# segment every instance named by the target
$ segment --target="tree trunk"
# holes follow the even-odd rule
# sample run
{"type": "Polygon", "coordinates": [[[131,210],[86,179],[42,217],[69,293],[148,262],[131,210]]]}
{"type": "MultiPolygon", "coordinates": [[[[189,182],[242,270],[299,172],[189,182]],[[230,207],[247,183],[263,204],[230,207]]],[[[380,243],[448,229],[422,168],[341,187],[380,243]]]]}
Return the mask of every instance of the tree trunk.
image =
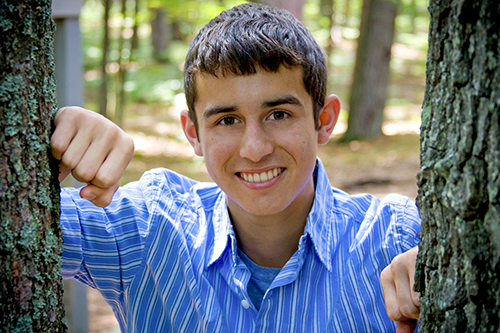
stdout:
{"type": "Polygon", "coordinates": [[[1,0],[0,5],[0,101],[0,241],[0,326],[2,332],[66,332],[62,302],[62,282],[60,274],[61,234],[59,223],[59,189],[57,179],[57,165],[51,157],[48,143],[51,130],[51,115],[54,109],[55,84],[53,50],[54,23],[51,18],[51,4],[49,0],[29,1],[11,1],[1,0]]]}
{"type": "Polygon", "coordinates": [[[419,332],[500,332],[500,127],[500,2],[496,0],[431,0],[429,9],[431,17],[427,72],[427,84],[422,116],[421,151],[421,171],[418,177],[419,191],[417,200],[423,222],[421,234],[420,252],[417,260],[416,290],[420,290],[421,317],[419,332]]]}
{"type": "Polygon", "coordinates": [[[122,24],[120,31],[120,35],[118,45],[118,50],[120,51],[119,64],[117,76],[117,90],[116,94],[115,117],[115,121],[119,127],[123,127],[123,121],[126,95],[125,94],[125,86],[128,67],[129,62],[132,50],[131,44],[127,43],[128,45],[126,46],[124,33],[125,29],[125,21],[127,13],[127,0],[121,0],[121,4],[122,24]]]}
{"type": "Polygon", "coordinates": [[[163,60],[163,53],[168,49],[171,39],[172,32],[170,27],[167,21],[167,13],[164,8],[159,7],[152,9],[154,18],[151,22],[151,38],[153,49],[153,57],[157,60],[163,60]]]}
{"type": "Polygon", "coordinates": [[[104,35],[103,40],[103,50],[101,62],[101,85],[100,94],[99,113],[105,117],[107,113],[108,97],[108,77],[106,68],[108,63],[109,43],[109,25],[108,23],[111,4],[111,0],[103,0],[104,7],[103,28],[104,35]]]}
{"type": "Polygon", "coordinates": [[[356,139],[365,139],[375,137],[382,134],[383,113],[389,80],[391,51],[394,35],[395,20],[398,0],[364,0],[358,42],[355,66],[349,104],[349,110],[348,127],[344,139],[348,141],[356,139]]]}
{"type": "Polygon", "coordinates": [[[320,12],[322,17],[324,17],[328,18],[329,22],[328,29],[329,32],[327,38],[328,38],[327,43],[326,51],[328,62],[328,64],[333,51],[333,41],[331,37],[332,30],[334,25],[334,16],[333,18],[334,11],[333,7],[334,5],[334,1],[332,0],[320,0],[320,12]]]}
{"type": "Polygon", "coordinates": [[[140,0],[134,0],[134,19],[133,32],[131,46],[131,51],[133,51],[138,50],[139,46],[139,39],[138,35],[139,23],[140,0]]]}
{"type": "Polygon", "coordinates": [[[263,3],[269,5],[282,9],[284,9],[288,11],[293,15],[299,20],[301,21],[302,19],[302,8],[305,3],[305,0],[264,0],[263,3]]]}

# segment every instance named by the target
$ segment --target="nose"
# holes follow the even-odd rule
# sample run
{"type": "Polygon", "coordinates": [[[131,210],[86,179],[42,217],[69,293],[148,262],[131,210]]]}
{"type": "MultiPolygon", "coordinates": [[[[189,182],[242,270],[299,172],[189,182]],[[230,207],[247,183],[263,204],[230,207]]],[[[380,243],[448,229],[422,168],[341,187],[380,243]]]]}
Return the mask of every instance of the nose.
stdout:
{"type": "Polygon", "coordinates": [[[269,155],[273,152],[274,148],[271,140],[260,122],[250,122],[246,124],[240,147],[240,156],[243,158],[248,159],[254,162],[258,162],[262,160],[265,156],[269,155]]]}

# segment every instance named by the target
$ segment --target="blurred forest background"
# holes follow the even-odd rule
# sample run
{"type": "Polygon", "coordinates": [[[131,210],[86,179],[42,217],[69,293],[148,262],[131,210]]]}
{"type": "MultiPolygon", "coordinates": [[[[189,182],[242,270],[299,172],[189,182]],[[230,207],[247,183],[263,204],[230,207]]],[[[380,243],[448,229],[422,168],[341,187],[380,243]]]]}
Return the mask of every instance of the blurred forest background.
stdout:
{"type": "MultiPolygon", "coordinates": [[[[419,170],[419,134],[421,105],[424,97],[428,24],[427,0],[263,0],[256,1],[287,9],[304,22],[324,49],[329,61],[329,93],[336,93],[343,102],[340,121],[329,144],[320,149],[319,155],[325,164],[332,184],[350,193],[369,192],[381,197],[393,191],[415,198],[417,193],[416,174],[419,170]]],[[[202,159],[195,156],[180,127],[179,112],[186,106],[183,91],[183,63],[190,42],[201,27],[223,10],[247,1],[224,0],[85,0],[80,17],[83,44],[85,107],[101,113],[115,122],[134,138],[136,146],[135,156],[122,179],[123,183],[138,179],[143,172],[154,167],[166,167],[202,181],[210,181],[202,159]]],[[[98,294],[91,292],[89,296],[90,332],[118,332],[111,310],[107,307],[98,294]]]]}

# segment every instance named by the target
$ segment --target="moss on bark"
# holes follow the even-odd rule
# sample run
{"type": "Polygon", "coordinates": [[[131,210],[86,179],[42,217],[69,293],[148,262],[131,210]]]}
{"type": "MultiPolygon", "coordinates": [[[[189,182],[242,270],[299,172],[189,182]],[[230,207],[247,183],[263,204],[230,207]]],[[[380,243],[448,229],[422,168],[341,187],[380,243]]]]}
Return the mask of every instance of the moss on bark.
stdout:
{"type": "Polygon", "coordinates": [[[61,233],[59,223],[59,191],[57,179],[57,163],[51,160],[49,145],[52,112],[55,108],[55,84],[53,50],[54,23],[51,18],[51,1],[12,1],[0,0],[0,128],[0,294],[1,332],[66,332],[62,302],[62,283],[60,272],[61,233]]]}

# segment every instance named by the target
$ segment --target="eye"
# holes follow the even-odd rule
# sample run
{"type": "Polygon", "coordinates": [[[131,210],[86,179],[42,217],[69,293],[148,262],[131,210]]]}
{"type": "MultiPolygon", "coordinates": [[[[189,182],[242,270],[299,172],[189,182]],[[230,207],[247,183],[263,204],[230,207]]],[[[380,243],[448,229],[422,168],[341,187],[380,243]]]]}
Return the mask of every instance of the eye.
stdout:
{"type": "Polygon", "coordinates": [[[290,115],[287,112],[283,111],[274,111],[268,118],[268,119],[273,120],[277,120],[277,121],[286,119],[290,115]]]}
{"type": "Polygon", "coordinates": [[[228,126],[233,125],[240,122],[239,121],[237,118],[236,118],[232,116],[227,116],[225,117],[224,117],[217,122],[218,125],[228,126]]]}

